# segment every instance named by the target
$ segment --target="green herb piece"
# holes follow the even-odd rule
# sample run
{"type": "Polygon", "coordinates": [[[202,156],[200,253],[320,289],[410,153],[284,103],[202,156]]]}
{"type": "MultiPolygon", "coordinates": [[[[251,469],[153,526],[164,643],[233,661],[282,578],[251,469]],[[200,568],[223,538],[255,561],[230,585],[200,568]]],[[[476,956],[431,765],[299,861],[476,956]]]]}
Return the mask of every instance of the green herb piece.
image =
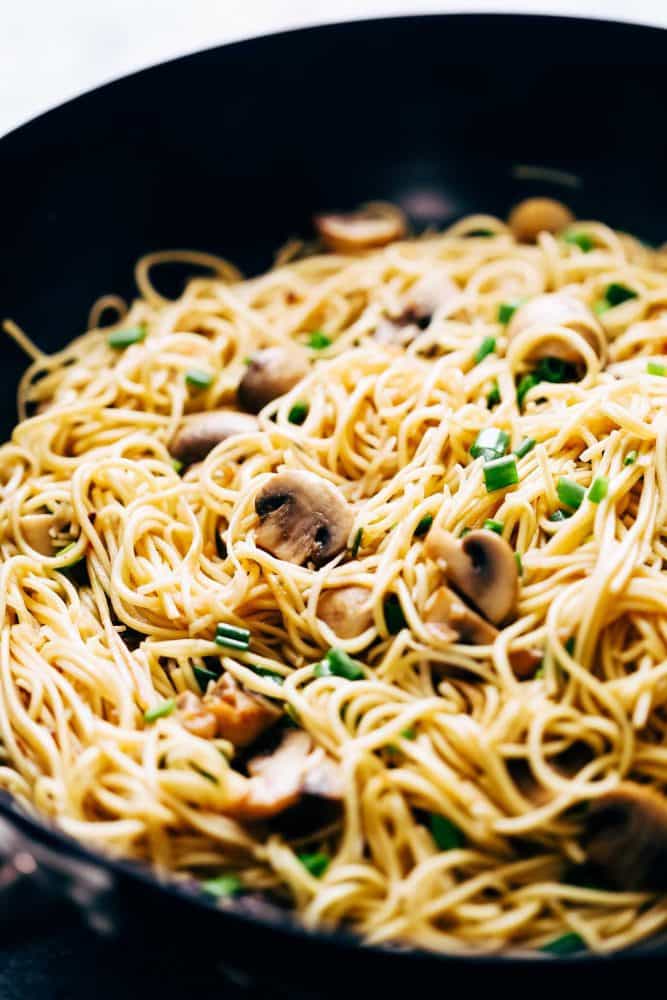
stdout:
{"type": "Polygon", "coordinates": [[[573,480],[566,477],[560,477],[557,483],[557,493],[559,498],[564,505],[574,510],[578,509],[586,495],[585,488],[573,480]]]}
{"type": "Polygon", "coordinates": [[[308,871],[312,875],[317,878],[321,877],[326,871],[329,866],[331,860],[328,855],[321,852],[315,853],[302,853],[297,856],[301,863],[308,871]]]}
{"type": "Polygon", "coordinates": [[[287,724],[300,729],[301,725],[301,719],[296,709],[290,703],[285,703],[284,710],[289,721],[287,724]]]}
{"type": "Polygon", "coordinates": [[[402,730],[400,734],[401,738],[413,741],[417,738],[417,730],[413,727],[409,727],[403,730],[402,730]]]}
{"type": "Polygon", "coordinates": [[[308,345],[311,349],[320,350],[327,348],[332,344],[332,339],[322,331],[316,330],[309,334],[308,345]]]}
{"type": "Polygon", "coordinates": [[[638,297],[638,293],[626,286],[620,283],[612,282],[606,288],[604,292],[604,297],[610,307],[614,307],[627,301],[638,297]]]}
{"type": "Polygon", "coordinates": [[[212,374],[201,369],[193,369],[186,372],[185,379],[187,384],[198,389],[204,389],[210,387],[214,378],[212,374]]]}
{"type": "Polygon", "coordinates": [[[667,367],[657,362],[649,361],[646,369],[648,373],[657,376],[663,377],[667,375],[667,367]]]}
{"type": "MultiPolygon", "coordinates": [[[[71,542],[59,550],[55,553],[58,557],[66,554],[75,548],[78,542],[71,542]]],[[[84,558],[84,556],[80,556],[71,562],[63,565],[59,570],[65,570],[73,567],[80,563],[84,558]]]]}
{"type": "Polygon", "coordinates": [[[507,432],[494,427],[489,427],[481,430],[470,448],[470,453],[473,458],[481,457],[486,461],[501,457],[505,454],[510,438],[507,432]]]}
{"type": "Polygon", "coordinates": [[[576,641],[574,636],[570,636],[567,640],[564,645],[565,650],[570,656],[574,656],[575,644],[576,641]]]}
{"type": "Polygon", "coordinates": [[[284,676],[273,671],[263,668],[253,667],[253,670],[257,675],[271,680],[280,686],[284,685],[284,676]]]}
{"type": "Polygon", "coordinates": [[[499,304],[497,315],[498,322],[505,324],[509,323],[514,314],[524,300],[516,300],[511,302],[506,302],[499,304]]]}
{"type": "Polygon", "coordinates": [[[242,359],[242,363],[247,366],[249,366],[254,363],[253,362],[253,358],[250,356],[246,356],[242,359]]]}
{"type": "Polygon", "coordinates": [[[492,336],[487,336],[481,341],[480,345],[475,353],[474,358],[475,364],[479,364],[483,359],[494,352],[496,348],[496,339],[492,336]]]}
{"type": "Polygon", "coordinates": [[[603,299],[596,301],[593,305],[593,310],[597,315],[601,315],[610,309],[610,305],[603,299]]]}
{"type": "Polygon", "coordinates": [[[202,692],[206,691],[210,681],[216,681],[220,675],[209,670],[194,665],[192,669],[195,678],[202,692]]]}
{"type": "Polygon", "coordinates": [[[581,936],[575,933],[568,933],[552,941],[540,949],[541,951],[557,955],[569,955],[586,949],[586,945],[581,936]]]}
{"type": "Polygon", "coordinates": [[[202,882],[201,886],[204,891],[217,897],[228,897],[234,895],[243,890],[243,884],[237,875],[233,873],[226,873],[215,878],[202,882]]]}
{"type": "Polygon", "coordinates": [[[159,719],[171,715],[177,705],[175,699],[169,699],[150,709],[145,712],[144,717],[145,722],[151,723],[159,719]]]}
{"type": "Polygon", "coordinates": [[[486,400],[488,408],[492,408],[497,405],[501,402],[501,397],[499,387],[496,380],[493,387],[487,396],[487,400],[486,400]]]}
{"type": "Polygon", "coordinates": [[[299,425],[303,424],[308,414],[309,410],[308,404],[298,400],[291,408],[288,415],[289,422],[299,425]]]}
{"type": "Polygon", "coordinates": [[[509,455],[497,458],[486,463],[483,470],[485,484],[487,492],[493,492],[517,484],[519,479],[515,455],[509,455]]]}
{"type": "Polygon", "coordinates": [[[586,253],[591,251],[595,245],[591,236],[583,232],[574,232],[570,231],[565,233],[563,236],[564,241],[567,243],[578,246],[582,251],[586,253]]]}
{"type": "Polygon", "coordinates": [[[403,613],[398,596],[394,593],[387,595],[383,603],[383,609],[385,621],[388,632],[392,635],[396,635],[403,629],[407,627],[407,622],[403,613]]]}
{"type": "Polygon", "coordinates": [[[522,376],[516,389],[517,401],[518,406],[521,408],[523,405],[524,398],[530,389],[531,389],[540,382],[535,374],[530,373],[522,376]]]}
{"type": "Polygon", "coordinates": [[[524,438],[514,451],[517,459],[521,459],[527,455],[535,447],[536,443],[535,439],[529,438],[524,438]]]}
{"type": "Polygon", "coordinates": [[[534,679],[539,679],[544,677],[545,673],[545,669],[542,663],[537,669],[534,674],[534,679]]]}
{"type": "Polygon", "coordinates": [[[445,851],[463,846],[464,840],[462,833],[449,819],[439,814],[432,813],[430,816],[429,825],[431,834],[437,846],[441,851],[445,851]]]}
{"type": "Polygon", "coordinates": [[[633,449],[625,456],[624,462],[624,466],[628,466],[633,464],[637,461],[638,455],[638,451],[633,449]]]}
{"type": "Polygon", "coordinates": [[[504,527],[503,523],[497,520],[493,519],[486,519],[483,524],[483,528],[487,530],[493,531],[499,535],[502,535],[504,527]]]}
{"type": "Polygon", "coordinates": [[[349,657],[345,651],[337,648],[332,648],[326,654],[324,660],[316,666],[314,672],[316,677],[333,676],[331,675],[342,677],[348,680],[353,681],[364,679],[365,675],[363,668],[358,662],[349,657]]]}
{"type": "Polygon", "coordinates": [[[555,511],[549,516],[548,520],[552,522],[561,522],[571,517],[572,516],[570,512],[560,508],[555,511]]]}
{"type": "Polygon", "coordinates": [[[427,534],[431,527],[434,519],[432,514],[426,514],[419,521],[413,533],[415,537],[423,537],[427,534]]]}
{"type": "Polygon", "coordinates": [[[219,623],[216,629],[215,641],[218,645],[241,650],[246,650],[249,648],[250,636],[250,630],[234,626],[223,623],[219,623]]]}
{"type": "Polygon", "coordinates": [[[595,504],[599,503],[607,496],[608,490],[608,477],[600,476],[595,478],[588,491],[588,499],[595,504]]]}
{"type": "Polygon", "coordinates": [[[171,463],[174,470],[178,475],[184,469],[184,463],[176,459],[171,458],[171,463]]]}
{"type": "Polygon", "coordinates": [[[363,529],[359,528],[355,534],[352,545],[351,550],[351,554],[352,558],[356,558],[358,554],[361,545],[363,533],[363,529]]]}
{"type": "Polygon", "coordinates": [[[465,234],[467,238],[468,237],[476,237],[480,238],[487,237],[491,237],[495,235],[492,230],[482,228],[478,229],[472,230],[465,234]]]}
{"type": "Polygon", "coordinates": [[[123,349],[144,340],[147,332],[145,327],[139,326],[119,330],[115,330],[110,333],[107,338],[107,342],[110,347],[117,349],[123,349]]]}
{"type": "Polygon", "coordinates": [[[519,577],[523,577],[523,568],[522,557],[519,552],[515,552],[514,555],[515,560],[519,577]]]}
{"type": "Polygon", "coordinates": [[[540,359],[534,373],[538,382],[561,383],[572,381],[576,378],[576,370],[575,366],[559,358],[551,357],[545,357],[540,359]]]}

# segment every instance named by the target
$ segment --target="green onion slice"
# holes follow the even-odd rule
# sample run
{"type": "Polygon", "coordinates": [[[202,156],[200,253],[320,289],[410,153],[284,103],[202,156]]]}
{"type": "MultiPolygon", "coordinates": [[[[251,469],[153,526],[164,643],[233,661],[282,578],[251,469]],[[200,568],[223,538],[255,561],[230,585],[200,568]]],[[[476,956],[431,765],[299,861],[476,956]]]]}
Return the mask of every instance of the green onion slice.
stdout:
{"type": "Polygon", "coordinates": [[[545,945],[539,950],[556,955],[569,955],[586,949],[586,945],[581,936],[575,933],[568,933],[545,945]]]}
{"type": "Polygon", "coordinates": [[[330,860],[329,856],[321,852],[315,853],[299,853],[298,858],[302,865],[308,870],[310,874],[317,878],[321,877],[326,871],[330,864],[330,860]]]}
{"type": "Polygon", "coordinates": [[[394,593],[387,595],[383,603],[383,609],[386,626],[389,633],[393,635],[397,634],[403,629],[407,627],[407,622],[403,613],[398,596],[394,593]]]}
{"type": "Polygon", "coordinates": [[[431,527],[434,519],[432,514],[426,514],[419,521],[413,533],[415,537],[423,537],[427,534],[431,527]]]}
{"type": "Polygon", "coordinates": [[[517,459],[521,459],[527,455],[535,447],[536,443],[535,439],[531,438],[524,438],[514,451],[517,459]]]}
{"type": "Polygon", "coordinates": [[[604,500],[608,492],[608,480],[605,476],[600,476],[595,478],[588,491],[588,499],[592,502],[597,504],[604,500]]]}
{"type": "Polygon", "coordinates": [[[351,550],[351,554],[353,558],[357,557],[361,545],[363,534],[363,529],[360,527],[355,534],[352,545],[351,550]]]}
{"type": "Polygon", "coordinates": [[[289,422],[299,425],[303,424],[308,414],[309,408],[307,403],[300,401],[294,404],[289,411],[288,418],[289,422]]]}
{"type": "Polygon", "coordinates": [[[219,877],[202,882],[201,886],[204,891],[212,895],[219,897],[226,897],[235,895],[243,889],[243,884],[237,875],[233,873],[227,873],[219,876],[219,877]]]}
{"type": "Polygon", "coordinates": [[[667,375],[667,367],[662,364],[657,362],[649,361],[646,368],[647,373],[657,376],[663,377],[667,375]]]}
{"type": "Polygon", "coordinates": [[[578,246],[583,252],[590,252],[595,246],[594,242],[590,235],[589,235],[584,232],[568,231],[563,236],[563,238],[566,243],[578,246]]]}
{"type": "Polygon", "coordinates": [[[560,477],[557,483],[557,493],[559,498],[564,505],[575,510],[579,508],[586,494],[585,488],[573,480],[566,477],[560,477]]]}
{"type": "Polygon", "coordinates": [[[327,348],[332,344],[332,339],[322,331],[316,330],[309,334],[308,345],[311,349],[320,350],[327,348]]]}
{"type": "Polygon", "coordinates": [[[638,451],[633,449],[626,454],[624,461],[624,465],[627,466],[634,464],[637,460],[638,456],[638,451]]]}
{"type": "Polygon", "coordinates": [[[485,485],[488,493],[516,485],[519,481],[516,459],[514,454],[494,459],[486,463],[483,470],[485,485]]]}
{"type": "Polygon", "coordinates": [[[213,375],[210,373],[201,369],[193,369],[186,372],[185,379],[187,384],[199,389],[204,389],[209,387],[213,381],[213,375]]]}
{"type": "Polygon", "coordinates": [[[365,675],[362,665],[351,658],[344,650],[333,648],[326,653],[324,660],[315,667],[314,673],[316,677],[336,676],[342,677],[348,680],[353,681],[364,679],[365,675]]]}
{"type": "Polygon", "coordinates": [[[483,528],[495,532],[501,536],[504,528],[504,524],[498,520],[492,519],[486,519],[483,524],[483,528]]]}
{"type": "Polygon", "coordinates": [[[464,844],[464,839],[460,830],[447,818],[439,814],[432,813],[430,816],[429,825],[431,833],[436,844],[441,851],[445,851],[460,847],[464,844]]]}
{"type": "Polygon", "coordinates": [[[479,364],[483,359],[494,352],[496,348],[496,339],[492,336],[488,336],[483,339],[474,355],[475,364],[479,364]]]}
{"type": "Polygon", "coordinates": [[[470,449],[470,453],[473,458],[483,457],[485,461],[503,456],[506,452],[510,437],[507,432],[494,427],[488,427],[480,431],[470,449]]]}
{"type": "Polygon", "coordinates": [[[150,709],[144,713],[144,719],[147,723],[151,723],[159,719],[171,715],[177,705],[175,699],[169,699],[150,709]]]}
{"type": "Polygon", "coordinates": [[[488,394],[486,400],[488,408],[492,408],[497,405],[501,402],[501,397],[499,387],[496,380],[493,387],[488,394]]]}
{"type": "Polygon", "coordinates": [[[605,288],[604,297],[610,307],[614,307],[627,301],[638,297],[638,293],[632,289],[620,283],[612,282],[605,288]]]}
{"type": "Polygon", "coordinates": [[[499,303],[497,315],[498,322],[505,324],[509,323],[514,314],[519,307],[525,300],[521,300],[499,303]]]}
{"type": "Polygon", "coordinates": [[[117,349],[123,349],[144,340],[147,332],[143,325],[119,330],[115,330],[110,333],[107,338],[107,342],[110,347],[117,349]]]}

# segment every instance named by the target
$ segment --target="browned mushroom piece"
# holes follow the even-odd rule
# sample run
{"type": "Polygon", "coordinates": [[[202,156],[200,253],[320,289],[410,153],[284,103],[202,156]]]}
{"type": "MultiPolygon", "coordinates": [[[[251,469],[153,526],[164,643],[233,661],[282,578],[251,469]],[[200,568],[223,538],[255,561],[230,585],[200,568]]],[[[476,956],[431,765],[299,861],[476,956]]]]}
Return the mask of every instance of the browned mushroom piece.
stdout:
{"type": "Polygon", "coordinates": [[[333,558],[345,548],[353,522],[352,509],[336,486],[316,474],[298,470],[288,470],[272,476],[257,494],[255,508],[261,522],[256,532],[257,545],[280,559],[302,565],[312,561],[318,567],[333,558]]]}
{"type": "Polygon", "coordinates": [[[579,333],[590,345],[599,357],[603,359],[606,355],[606,336],[600,323],[587,305],[573,295],[563,292],[541,294],[520,306],[513,315],[507,329],[508,344],[510,343],[526,330],[544,328],[545,336],[532,351],[531,355],[535,360],[546,357],[554,357],[573,364],[581,361],[581,356],[563,339],[549,334],[553,327],[565,327],[579,333]]]}
{"type": "Polygon", "coordinates": [[[287,732],[278,748],[272,753],[251,759],[246,767],[250,776],[245,797],[230,810],[231,814],[243,819],[254,820],[275,816],[294,805],[305,795],[336,801],[342,800],[344,786],[341,772],[336,762],[320,748],[315,747],[310,736],[304,731],[291,730],[287,732]]]}
{"type": "Polygon", "coordinates": [[[203,706],[208,713],[212,714],[216,721],[218,735],[238,747],[245,747],[251,744],[263,733],[283,717],[283,712],[266,698],[246,690],[228,673],[224,673],[205,695],[203,701],[203,706]]]}
{"type": "Polygon", "coordinates": [[[535,243],[540,232],[548,232],[554,234],[561,232],[575,221],[575,217],[568,207],[554,199],[542,197],[533,197],[525,200],[517,204],[510,213],[508,220],[509,227],[516,240],[523,243],[535,243]]]}
{"type": "Polygon", "coordinates": [[[468,606],[460,597],[447,587],[440,587],[433,594],[425,606],[424,618],[427,628],[444,641],[458,642],[475,645],[491,645],[498,635],[498,630],[468,606]]]}
{"type": "Polygon", "coordinates": [[[179,427],[169,446],[170,454],[177,460],[187,466],[203,461],[212,449],[221,442],[231,437],[254,432],[259,428],[255,417],[232,410],[220,409],[201,412],[187,418],[179,427]]]}
{"type": "Polygon", "coordinates": [[[611,884],[621,890],[662,889],[667,887],[667,799],[656,790],[631,781],[623,781],[612,791],[591,801],[586,817],[585,845],[589,861],[600,867],[611,884]]]}
{"type": "Polygon", "coordinates": [[[486,619],[498,626],[506,623],[516,615],[519,587],[518,570],[513,551],[507,542],[493,531],[481,529],[472,531],[463,538],[458,538],[440,528],[432,527],[425,541],[425,554],[441,564],[447,579],[458,592],[470,600],[486,619]]]}
{"type": "Polygon", "coordinates": [[[509,658],[514,674],[521,679],[525,679],[534,677],[536,671],[542,662],[543,656],[542,652],[538,650],[528,648],[515,650],[510,653],[509,658]]]}
{"type": "MultiPolygon", "coordinates": [[[[534,805],[539,807],[553,800],[554,794],[550,789],[537,781],[528,762],[522,759],[516,759],[508,762],[508,770],[520,793],[534,805]]],[[[592,759],[592,752],[590,747],[582,741],[576,741],[556,757],[550,758],[547,762],[552,769],[564,778],[571,779],[592,759]]]]}
{"type": "Polygon", "coordinates": [[[405,216],[397,207],[384,203],[371,203],[354,212],[339,214],[324,214],[316,216],[314,221],[317,232],[325,245],[331,250],[343,253],[351,253],[384,246],[406,235],[407,227],[405,216]]]}
{"type": "Polygon", "coordinates": [[[23,538],[31,548],[45,556],[52,556],[61,548],[68,544],[72,539],[65,533],[70,524],[70,519],[62,514],[41,513],[23,515],[20,519],[20,525],[23,538]]]}
{"type": "Polygon", "coordinates": [[[253,354],[238,387],[237,394],[239,405],[249,413],[257,414],[269,403],[290,391],[310,371],[305,353],[294,345],[288,347],[272,347],[261,350],[253,354]]]}
{"type": "Polygon", "coordinates": [[[326,591],[320,596],[317,606],[317,616],[323,621],[341,638],[352,638],[358,636],[373,624],[373,613],[369,603],[369,592],[367,588],[352,585],[326,591]]]}
{"type": "Polygon", "coordinates": [[[204,739],[214,739],[217,734],[217,719],[213,713],[204,708],[201,698],[191,691],[184,691],[177,697],[176,702],[177,715],[185,728],[194,735],[204,739]]]}

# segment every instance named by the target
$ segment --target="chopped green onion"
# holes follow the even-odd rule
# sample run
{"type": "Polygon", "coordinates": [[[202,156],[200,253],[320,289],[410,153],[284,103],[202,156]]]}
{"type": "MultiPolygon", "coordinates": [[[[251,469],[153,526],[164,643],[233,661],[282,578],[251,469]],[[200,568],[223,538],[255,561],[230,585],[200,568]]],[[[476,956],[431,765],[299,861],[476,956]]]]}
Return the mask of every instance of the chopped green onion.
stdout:
{"type": "Polygon", "coordinates": [[[309,408],[307,403],[300,401],[294,404],[289,411],[288,418],[289,422],[299,425],[303,424],[308,414],[309,408]]]}
{"type": "Polygon", "coordinates": [[[518,483],[519,479],[515,455],[500,457],[486,463],[483,470],[485,484],[487,492],[493,492],[518,483]]]}
{"type": "Polygon", "coordinates": [[[356,558],[358,554],[361,545],[363,533],[363,529],[360,527],[355,534],[352,545],[351,550],[351,554],[353,558],[356,558]]]}
{"type": "Polygon", "coordinates": [[[560,508],[555,511],[549,516],[548,520],[552,522],[561,522],[571,517],[571,513],[563,509],[560,508]]]}
{"type": "Polygon", "coordinates": [[[184,463],[176,459],[171,458],[171,462],[172,466],[175,472],[180,474],[184,467],[184,463]]]}
{"type": "Polygon", "coordinates": [[[145,327],[139,326],[112,331],[107,338],[107,342],[110,347],[117,349],[122,349],[140,342],[144,340],[147,332],[145,327]]]}
{"type": "Polygon", "coordinates": [[[540,359],[536,368],[535,375],[539,382],[545,381],[551,383],[562,383],[574,380],[576,376],[576,370],[573,365],[559,358],[553,357],[545,357],[540,359]]]}
{"type": "Polygon", "coordinates": [[[505,324],[509,323],[512,317],[520,305],[522,304],[523,300],[517,300],[512,302],[506,302],[499,304],[497,315],[498,322],[505,324]]]}
{"type": "Polygon", "coordinates": [[[624,460],[624,466],[628,466],[634,464],[638,457],[638,451],[634,449],[628,452],[624,460]]]}
{"type": "Polygon", "coordinates": [[[529,390],[539,383],[537,376],[531,373],[523,375],[519,382],[516,392],[517,396],[517,403],[520,408],[522,407],[524,399],[529,390]]]}
{"type": "Polygon", "coordinates": [[[604,297],[611,308],[634,298],[638,298],[638,293],[624,285],[616,282],[612,282],[606,288],[604,292],[604,297]]]}
{"type": "Polygon", "coordinates": [[[280,686],[284,685],[284,676],[273,671],[263,668],[253,667],[253,672],[260,676],[271,680],[280,686]]]}
{"type": "Polygon", "coordinates": [[[205,892],[218,897],[223,897],[232,896],[239,892],[243,889],[243,885],[238,876],[232,873],[227,873],[215,878],[201,883],[202,888],[205,892]]]}
{"type": "Polygon", "coordinates": [[[147,723],[151,723],[161,718],[169,716],[174,710],[176,706],[176,701],[173,699],[169,699],[154,707],[148,710],[144,714],[144,719],[147,723]]]}
{"type": "Polygon", "coordinates": [[[196,666],[192,666],[193,673],[202,692],[206,691],[210,681],[214,681],[218,679],[219,675],[209,670],[196,666]]]}
{"type": "MultiPolygon", "coordinates": [[[[64,555],[74,549],[77,543],[78,542],[71,542],[56,552],[55,555],[60,556],[64,555]]],[[[84,556],[79,556],[75,560],[60,567],[59,568],[60,571],[74,567],[83,560],[84,556]]]]}
{"type": "Polygon", "coordinates": [[[290,703],[285,703],[284,709],[289,721],[288,725],[298,728],[301,727],[301,719],[296,709],[290,703]]]}
{"type": "Polygon", "coordinates": [[[480,431],[470,449],[470,453],[473,458],[482,457],[486,461],[501,457],[505,454],[510,438],[507,432],[494,427],[488,427],[480,431]]]}
{"type": "Polygon", "coordinates": [[[492,408],[497,405],[501,402],[501,397],[499,387],[496,380],[493,387],[487,396],[487,407],[492,408]]]}
{"type": "Polygon", "coordinates": [[[468,237],[491,237],[495,235],[494,232],[488,229],[480,228],[482,229],[478,229],[472,230],[465,234],[467,238],[468,237]]]}
{"type": "Polygon", "coordinates": [[[247,366],[249,366],[253,364],[253,358],[250,356],[246,356],[242,359],[242,363],[247,366]]]}
{"type": "Polygon", "coordinates": [[[250,636],[250,631],[246,629],[233,626],[223,623],[219,623],[216,629],[215,643],[219,645],[241,650],[246,650],[249,648],[250,636]]]}
{"type": "Polygon", "coordinates": [[[523,576],[523,566],[521,554],[519,552],[515,552],[514,555],[515,560],[519,577],[523,576]]]}
{"type": "Polygon", "coordinates": [[[400,736],[401,738],[413,741],[417,738],[417,730],[413,727],[409,727],[401,731],[400,736]]]}
{"type": "Polygon", "coordinates": [[[662,364],[655,362],[649,361],[647,364],[647,372],[650,374],[663,377],[667,375],[667,367],[662,364]]]}
{"type": "Polygon", "coordinates": [[[297,856],[301,863],[308,871],[312,875],[317,878],[321,877],[326,871],[330,863],[330,858],[325,854],[321,852],[315,853],[302,853],[297,856]]]}
{"type": "Polygon", "coordinates": [[[432,514],[426,514],[419,521],[413,533],[415,537],[422,537],[426,535],[430,529],[434,519],[432,514]]]}
{"type": "Polygon", "coordinates": [[[518,459],[522,459],[524,457],[535,447],[536,443],[535,439],[525,437],[514,451],[514,453],[518,459]]]}
{"type": "Polygon", "coordinates": [[[218,780],[213,774],[201,767],[196,763],[190,760],[190,763],[195,772],[196,772],[209,781],[213,784],[218,784],[218,780]]]}
{"type": "Polygon", "coordinates": [[[533,679],[539,679],[544,677],[545,673],[545,669],[543,663],[537,668],[533,676],[533,679]]]}
{"type": "Polygon", "coordinates": [[[464,842],[463,836],[460,830],[447,818],[439,814],[431,813],[429,823],[431,834],[438,848],[443,851],[461,847],[464,842]]]}
{"type": "Polygon", "coordinates": [[[332,339],[322,331],[316,330],[309,335],[308,344],[309,347],[316,350],[320,350],[324,349],[332,344],[332,339]]]}
{"type": "Polygon", "coordinates": [[[601,315],[610,309],[610,305],[603,299],[596,301],[593,305],[593,310],[597,315],[601,315]]]}
{"type": "Polygon", "coordinates": [[[193,369],[186,372],[185,379],[187,384],[199,389],[204,389],[209,387],[212,383],[214,378],[212,374],[201,369],[193,369]]]}
{"type": "Polygon", "coordinates": [[[564,647],[566,651],[570,656],[574,656],[575,645],[575,641],[576,641],[574,636],[570,636],[564,644],[564,647]]]}
{"type": "Polygon", "coordinates": [[[579,508],[585,496],[586,492],[583,486],[572,480],[566,477],[560,477],[557,483],[557,493],[559,498],[564,505],[575,510],[579,508]]]}
{"type": "Polygon", "coordinates": [[[575,933],[568,933],[546,944],[539,950],[556,955],[569,955],[586,949],[586,945],[581,936],[575,933]]]}
{"type": "Polygon", "coordinates": [[[564,241],[570,244],[578,246],[583,252],[588,252],[592,250],[595,244],[591,236],[583,232],[566,232],[563,237],[564,241]]]}
{"type": "Polygon", "coordinates": [[[483,339],[474,356],[475,364],[479,364],[484,358],[495,351],[496,347],[496,339],[492,336],[488,336],[483,339]]]}
{"type": "Polygon", "coordinates": [[[407,627],[407,623],[401,607],[399,599],[397,595],[392,593],[385,598],[383,605],[383,609],[386,626],[389,633],[393,635],[397,634],[403,629],[407,627]]]}
{"type": "Polygon", "coordinates": [[[336,648],[331,648],[326,654],[324,660],[316,666],[314,672],[316,677],[335,676],[339,676],[351,681],[362,680],[365,676],[363,668],[360,663],[354,660],[343,650],[336,648]]]}
{"type": "Polygon", "coordinates": [[[486,519],[483,524],[483,528],[495,532],[501,536],[504,528],[504,524],[498,520],[490,519],[486,519]]]}
{"type": "Polygon", "coordinates": [[[608,488],[608,479],[603,476],[598,476],[593,482],[588,492],[588,499],[595,504],[599,503],[607,496],[608,488]]]}

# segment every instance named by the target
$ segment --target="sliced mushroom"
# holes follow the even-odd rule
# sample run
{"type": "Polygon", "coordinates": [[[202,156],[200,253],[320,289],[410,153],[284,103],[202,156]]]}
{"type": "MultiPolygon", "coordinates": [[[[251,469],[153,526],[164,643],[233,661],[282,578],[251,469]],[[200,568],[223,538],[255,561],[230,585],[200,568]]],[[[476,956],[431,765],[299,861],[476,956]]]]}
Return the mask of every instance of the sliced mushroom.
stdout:
{"type": "Polygon", "coordinates": [[[281,743],[273,753],[252,759],[248,764],[249,778],[246,797],[234,807],[233,814],[241,818],[253,820],[271,817],[295,805],[304,794],[331,800],[341,800],[343,793],[343,779],[337,764],[320,748],[315,747],[310,736],[302,731],[292,730],[287,732],[281,743]]]}
{"type": "Polygon", "coordinates": [[[213,739],[217,734],[217,719],[213,713],[204,708],[201,698],[189,690],[180,694],[176,700],[177,712],[180,720],[185,728],[194,735],[204,739],[213,739]]]}
{"type": "Polygon", "coordinates": [[[224,673],[204,697],[203,705],[208,713],[212,714],[216,721],[218,736],[228,740],[237,747],[244,747],[250,745],[263,733],[283,717],[283,712],[266,698],[243,689],[230,673],[224,673]]]}
{"type": "Polygon", "coordinates": [[[621,890],[662,889],[667,888],[667,799],[653,789],[631,781],[623,781],[612,791],[591,801],[586,818],[586,847],[588,859],[602,869],[612,885],[621,890]]]}
{"type": "Polygon", "coordinates": [[[188,466],[204,460],[211,450],[219,443],[233,436],[250,433],[258,430],[258,423],[254,417],[231,410],[221,409],[201,412],[189,417],[181,424],[169,446],[170,454],[179,461],[188,466]]]}
{"type": "MultiPolygon", "coordinates": [[[[539,807],[551,801],[554,797],[554,793],[548,788],[537,781],[528,762],[522,759],[516,759],[508,762],[508,770],[520,793],[535,806],[539,807]]],[[[573,778],[592,758],[591,748],[586,744],[580,741],[573,744],[566,750],[556,757],[550,759],[548,763],[558,774],[567,779],[573,778]]]]}
{"type": "Polygon", "coordinates": [[[519,585],[517,564],[512,549],[505,540],[494,532],[486,530],[474,530],[461,539],[441,529],[435,527],[430,530],[425,542],[425,552],[428,557],[440,563],[449,582],[462,594],[473,602],[477,609],[493,624],[501,625],[516,616],[519,585]]]}
{"type": "Polygon", "coordinates": [[[521,679],[533,678],[542,661],[544,655],[538,650],[527,648],[515,650],[510,653],[509,658],[514,674],[521,679]]]}
{"type": "Polygon", "coordinates": [[[322,620],[341,638],[352,638],[358,636],[373,624],[373,613],[369,603],[369,590],[363,587],[352,585],[326,591],[320,596],[317,606],[317,616],[322,620]]]}
{"type": "Polygon", "coordinates": [[[536,297],[519,307],[512,317],[507,329],[507,335],[509,343],[526,330],[540,327],[544,329],[545,336],[536,347],[532,355],[536,359],[546,357],[554,357],[570,363],[576,363],[581,360],[580,356],[567,342],[556,336],[548,336],[553,327],[559,326],[568,328],[582,335],[600,358],[604,358],[606,351],[606,339],[604,331],[598,320],[585,303],[573,295],[563,292],[544,294],[536,297]]]}
{"type": "Polygon", "coordinates": [[[288,392],[307,374],[309,367],[305,353],[294,347],[272,347],[261,350],[253,354],[237,389],[237,397],[240,406],[250,413],[257,414],[270,402],[288,392]]]}
{"type": "Polygon", "coordinates": [[[508,220],[508,224],[516,240],[523,243],[535,243],[540,232],[559,233],[573,223],[575,218],[569,208],[559,201],[550,198],[540,197],[525,199],[515,206],[510,213],[508,220]]]}
{"type": "Polygon", "coordinates": [[[371,203],[354,212],[342,214],[325,214],[316,216],[314,220],[316,230],[324,243],[329,249],[343,253],[350,253],[384,246],[406,235],[407,229],[405,216],[397,207],[384,203],[371,203]]]}
{"type": "Polygon", "coordinates": [[[491,645],[498,635],[497,629],[469,607],[460,597],[447,587],[439,587],[426,604],[424,618],[428,629],[433,631],[438,637],[446,641],[477,645],[491,645]]]}
{"type": "Polygon", "coordinates": [[[70,522],[68,518],[59,514],[42,513],[25,515],[20,518],[21,531],[24,539],[31,548],[45,556],[53,556],[57,549],[67,544],[68,537],[63,535],[70,522]]]}
{"type": "Polygon", "coordinates": [[[278,558],[301,565],[312,561],[317,567],[330,560],[344,549],[353,523],[353,512],[340,491],[328,481],[310,472],[291,470],[273,475],[259,492],[255,501],[255,509],[261,521],[256,533],[257,544],[278,558]]]}

